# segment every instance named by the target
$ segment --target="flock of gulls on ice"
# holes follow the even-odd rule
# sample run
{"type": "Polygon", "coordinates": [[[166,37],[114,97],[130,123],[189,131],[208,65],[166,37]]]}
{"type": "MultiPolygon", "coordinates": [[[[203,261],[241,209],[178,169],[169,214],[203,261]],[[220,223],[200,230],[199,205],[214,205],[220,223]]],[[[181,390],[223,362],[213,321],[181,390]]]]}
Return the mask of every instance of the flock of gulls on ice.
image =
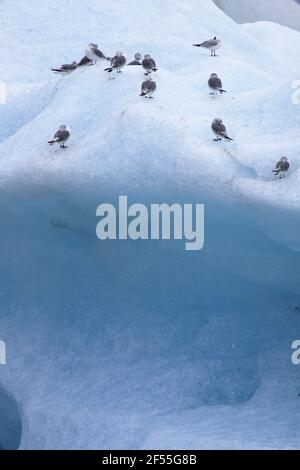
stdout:
{"type": "MultiPolygon", "coordinates": [[[[117,72],[115,73],[121,73],[126,64],[129,66],[142,66],[147,77],[141,86],[141,91],[140,96],[151,99],[157,88],[156,82],[152,79],[151,74],[158,70],[154,60],[148,53],[143,59],[141,53],[136,53],[132,62],[127,64],[127,59],[121,51],[117,51],[113,58],[106,56],[99,48],[97,44],[91,43],[87,49],[84,57],[78,62],[73,62],[69,64],[65,64],[58,68],[53,68],[52,71],[57,73],[68,74],[81,67],[94,65],[100,61],[110,61],[110,66],[104,69],[107,73],[117,72]]],[[[221,119],[215,119],[212,123],[211,128],[215,136],[214,141],[232,141],[233,139],[229,137],[226,128],[221,119]]],[[[65,144],[70,137],[70,131],[66,125],[61,125],[54,137],[49,143],[50,145],[59,144],[61,148],[66,148],[65,144]]],[[[227,93],[223,88],[222,82],[216,73],[212,73],[208,81],[209,90],[211,95],[227,93]]],[[[217,57],[216,51],[221,47],[221,40],[216,37],[199,44],[194,44],[193,46],[205,48],[210,51],[212,57],[217,57]]],[[[290,163],[286,157],[282,157],[277,164],[273,173],[281,178],[285,176],[290,167],[290,163]]]]}

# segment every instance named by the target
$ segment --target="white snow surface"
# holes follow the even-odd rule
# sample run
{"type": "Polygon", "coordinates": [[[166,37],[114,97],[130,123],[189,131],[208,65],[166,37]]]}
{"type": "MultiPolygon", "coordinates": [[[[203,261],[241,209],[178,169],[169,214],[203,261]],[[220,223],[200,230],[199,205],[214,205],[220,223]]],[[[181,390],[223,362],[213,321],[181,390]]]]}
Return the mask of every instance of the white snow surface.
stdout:
{"type": "Polygon", "coordinates": [[[7,103],[0,106],[0,171],[2,232],[0,238],[3,254],[0,269],[0,338],[7,342],[8,364],[0,369],[0,382],[19,402],[24,420],[21,448],[299,448],[299,370],[291,364],[291,342],[300,335],[299,301],[300,221],[300,105],[293,102],[300,73],[300,33],[279,24],[264,22],[239,26],[210,0],[64,0],[1,0],[0,78],[7,86],[7,103]],[[206,204],[207,230],[205,251],[190,257],[178,244],[100,243],[95,236],[97,204],[117,199],[119,194],[128,194],[133,202],[195,202],[206,204]],[[62,77],[52,74],[50,68],[81,58],[88,43],[95,41],[108,56],[121,49],[130,60],[135,52],[150,53],[158,63],[157,91],[152,101],[138,96],[144,76],[140,68],[130,67],[110,81],[102,63],[62,77]],[[47,142],[64,122],[73,132],[66,151],[47,146],[47,142]],[[222,118],[234,143],[214,143],[210,125],[215,117],[222,118]],[[212,100],[208,93],[207,81],[212,71],[219,74],[227,93],[212,100]],[[217,57],[191,45],[217,35],[223,41],[217,57]],[[288,176],[280,181],[271,174],[277,162],[285,154],[292,164],[288,176]]]}

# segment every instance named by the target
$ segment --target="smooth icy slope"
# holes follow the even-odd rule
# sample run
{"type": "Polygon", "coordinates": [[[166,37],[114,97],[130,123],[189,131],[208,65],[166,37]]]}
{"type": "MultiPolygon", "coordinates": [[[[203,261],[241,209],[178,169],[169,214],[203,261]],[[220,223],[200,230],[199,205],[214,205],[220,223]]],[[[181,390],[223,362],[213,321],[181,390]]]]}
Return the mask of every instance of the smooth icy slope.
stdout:
{"type": "Polygon", "coordinates": [[[127,2],[75,1],[63,2],[3,2],[6,14],[0,35],[6,46],[17,40],[14,62],[0,49],[1,71],[8,87],[8,104],[0,108],[2,126],[0,152],[1,201],[0,212],[2,220],[0,274],[1,339],[7,342],[8,365],[1,368],[1,382],[21,403],[24,423],[21,448],[208,448],[299,447],[299,371],[291,362],[291,342],[300,335],[299,299],[299,209],[298,106],[292,103],[292,84],[296,77],[300,59],[299,46],[291,54],[278,46],[271,48],[270,34],[300,45],[300,34],[276,25],[269,25],[264,36],[260,26],[239,27],[209,0],[184,2],[169,1],[127,2]],[[203,253],[186,253],[182,242],[98,242],[95,235],[97,204],[116,200],[120,194],[127,194],[131,202],[202,202],[206,204],[206,244],[203,253]],[[62,80],[50,74],[49,67],[81,57],[84,45],[96,40],[108,55],[121,48],[130,56],[138,50],[152,53],[159,63],[158,92],[154,101],[141,100],[138,95],[143,76],[141,69],[128,69],[115,80],[108,80],[101,66],[78,71],[62,80]],[[66,152],[47,147],[46,142],[64,121],[72,127],[72,139],[66,152]],[[222,117],[235,141],[232,145],[214,143],[209,129],[212,118],[222,117]],[[216,60],[190,44],[216,34],[225,42],[216,60]],[[217,100],[209,99],[205,83],[213,70],[221,75],[228,94],[217,100]],[[283,153],[293,162],[289,177],[280,181],[272,179],[271,169],[283,153]]]}
{"type": "Polygon", "coordinates": [[[240,23],[263,21],[272,21],[299,30],[300,26],[300,13],[299,0],[214,0],[217,5],[221,8],[236,21],[240,23]]]}

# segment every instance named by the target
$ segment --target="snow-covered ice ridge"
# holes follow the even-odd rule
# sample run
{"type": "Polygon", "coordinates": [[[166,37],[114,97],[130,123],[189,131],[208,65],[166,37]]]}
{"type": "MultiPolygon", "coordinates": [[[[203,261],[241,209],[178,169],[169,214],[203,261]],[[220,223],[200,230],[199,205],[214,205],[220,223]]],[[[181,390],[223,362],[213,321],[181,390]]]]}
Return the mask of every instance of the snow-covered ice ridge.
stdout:
{"type": "MultiPolygon", "coordinates": [[[[2,386],[18,400],[23,418],[22,448],[299,448],[299,369],[291,363],[291,343],[300,336],[299,257],[300,162],[299,157],[299,105],[292,103],[300,65],[300,33],[274,23],[238,25],[210,0],[115,0],[109,3],[99,0],[29,0],[2,0],[1,9],[4,13],[0,33],[0,79],[6,83],[6,105],[0,105],[0,212],[3,223],[0,238],[3,253],[0,262],[0,332],[10,352],[6,365],[0,370],[2,386]],[[176,243],[134,242],[99,243],[95,234],[97,206],[103,202],[115,202],[120,194],[127,194],[131,202],[181,202],[206,204],[206,245],[204,251],[195,256],[183,252],[176,243]],[[138,97],[144,73],[136,67],[128,68],[114,80],[109,80],[101,65],[79,70],[64,78],[51,75],[51,67],[80,59],[87,44],[96,41],[108,56],[120,49],[131,59],[136,51],[153,55],[160,69],[155,75],[158,87],[154,101],[138,97]],[[62,122],[72,127],[72,137],[67,150],[48,148],[47,143],[62,122]],[[222,118],[235,143],[215,143],[209,126],[215,117],[222,118]],[[217,58],[191,45],[216,35],[221,37],[223,46],[217,58]],[[219,74],[228,93],[213,100],[208,96],[207,81],[212,71],[219,74]],[[272,169],[282,155],[288,156],[292,166],[286,179],[273,179],[272,169]]],[[[13,446],[5,416],[0,423],[0,447],[13,446]]],[[[18,411],[15,422],[20,431],[18,411]]]]}

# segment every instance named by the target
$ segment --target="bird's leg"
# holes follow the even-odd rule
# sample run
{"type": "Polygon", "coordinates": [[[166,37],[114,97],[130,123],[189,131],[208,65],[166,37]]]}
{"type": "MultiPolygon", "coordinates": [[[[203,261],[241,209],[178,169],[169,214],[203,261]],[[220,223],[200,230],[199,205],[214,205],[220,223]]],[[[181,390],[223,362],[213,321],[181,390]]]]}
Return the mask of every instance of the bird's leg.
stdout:
{"type": "Polygon", "coordinates": [[[222,139],[218,137],[213,140],[216,142],[223,140],[222,139]]]}
{"type": "Polygon", "coordinates": [[[61,146],[60,147],[64,149],[67,148],[64,143],[59,145],[61,146]]]}

